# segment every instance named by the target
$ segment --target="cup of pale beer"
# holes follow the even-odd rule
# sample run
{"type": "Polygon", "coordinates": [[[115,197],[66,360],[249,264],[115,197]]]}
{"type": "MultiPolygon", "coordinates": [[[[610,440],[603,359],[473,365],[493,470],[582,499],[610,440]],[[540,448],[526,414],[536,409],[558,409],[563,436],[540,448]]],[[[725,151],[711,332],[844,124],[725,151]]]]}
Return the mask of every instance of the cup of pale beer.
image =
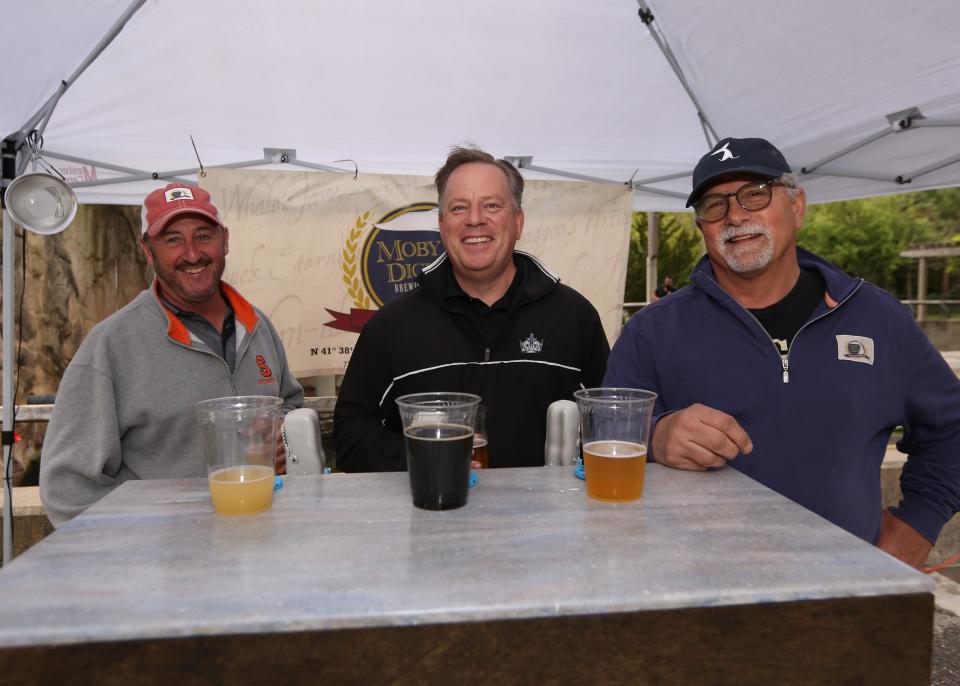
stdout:
{"type": "Polygon", "coordinates": [[[396,399],[404,430],[407,468],[409,475],[413,504],[419,508],[431,510],[457,509],[467,503],[476,413],[481,398],[474,394],[446,392],[407,394],[396,399]]]}
{"type": "Polygon", "coordinates": [[[581,437],[587,493],[593,499],[608,502],[626,502],[639,499],[643,491],[647,450],[652,413],[657,394],[649,391],[626,388],[593,388],[579,390],[574,393],[580,415],[581,437]]]}
{"type": "Polygon", "coordinates": [[[268,509],[272,506],[277,442],[283,419],[281,398],[265,396],[237,396],[212,399],[196,403],[195,410],[200,426],[206,458],[211,501],[215,512],[224,515],[243,515],[254,514],[268,509]]]}

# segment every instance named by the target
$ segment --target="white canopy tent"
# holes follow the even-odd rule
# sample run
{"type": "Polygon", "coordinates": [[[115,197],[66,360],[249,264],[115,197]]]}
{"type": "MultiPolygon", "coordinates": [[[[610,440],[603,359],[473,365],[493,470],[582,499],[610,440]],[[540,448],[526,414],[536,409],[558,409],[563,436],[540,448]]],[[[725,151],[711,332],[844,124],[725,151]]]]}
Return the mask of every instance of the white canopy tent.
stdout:
{"type": "Polygon", "coordinates": [[[0,74],[0,133],[18,146],[31,129],[42,129],[46,158],[67,173],[82,202],[137,203],[156,182],[116,182],[136,175],[195,179],[197,162],[189,137],[192,133],[205,166],[262,164],[283,160],[353,170],[352,159],[362,172],[432,174],[451,145],[470,140],[498,155],[518,158],[530,178],[584,177],[636,184],[637,209],[681,210],[693,165],[717,136],[764,136],[779,145],[795,168],[812,172],[803,180],[814,202],[960,184],[960,43],[954,37],[960,6],[952,0],[926,0],[908,4],[873,0],[736,0],[590,0],[484,0],[480,2],[343,0],[265,3],[242,0],[90,0],[80,3],[6,1],[0,30],[11,62],[0,74]]]}
{"type": "MultiPolygon", "coordinates": [[[[315,168],[432,175],[451,144],[469,141],[515,161],[529,177],[591,179],[634,184],[636,209],[681,210],[695,162],[716,139],[728,136],[763,136],[777,144],[798,171],[805,170],[808,195],[814,203],[960,184],[960,43],[954,36],[960,13],[956,0],[921,0],[907,4],[885,0],[588,0],[481,0],[471,3],[443,0],[344,0],[257,2],[250,0],[87,0],[80,2],[3,0],[0,35],[6,58],[0,74],[0,135],[3,139],[3,186],[28,168],[30,141],[42,135],[44,156],[71,181],[81,202],[136,204],[164,178],[197,179],[192,134],[205,166],[278,166],[295,163],[315,168]]],[[[12,375],[4,373],[3,424],[7,476],[12,423],[12,375]]],[[[12,225],[4,214],[4,294],[12,293],[12,225]]],[[[4,372],[12,367],[12,308],[4,306],[4,372]]],[[[4,560],[10,559],[10,480],[6,478],[4,560]]]]}

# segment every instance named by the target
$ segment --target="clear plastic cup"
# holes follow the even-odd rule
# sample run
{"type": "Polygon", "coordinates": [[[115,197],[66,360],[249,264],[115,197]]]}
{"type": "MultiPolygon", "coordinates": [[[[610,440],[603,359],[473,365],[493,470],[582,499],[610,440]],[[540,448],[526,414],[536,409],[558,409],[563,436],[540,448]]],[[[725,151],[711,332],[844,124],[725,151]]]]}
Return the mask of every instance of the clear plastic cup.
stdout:
{"type": "Polygon", "coordinates": [[[442,392],[405,395],[396,399],[404,429],[407,465],[414,505],[422,509],[441,510],[457,508],[467,503],[475,422],[480,397],[473,394],[442,392]]]}
{"type": "Polygon", "coordinates": [[[657,394],[649,391],[626,388],[594,388],[578,390],[574,394],[580,412],[581,436],[587,492],[591,498],[609,502],[625,502],[639,499],[643,491],[647,450],[652,413],[657,394]]]}
{"type": "Polygon", "coordinates": [[[206,459],[211,499],[215,512],[226,515],[249,515],[269,509],[272,505],[276,455],[280,430],[283,421],[282,402],[280,398],[265,396],[237,396],[213,399],[196,403],[195,410],[200,424],[206,459]]]}

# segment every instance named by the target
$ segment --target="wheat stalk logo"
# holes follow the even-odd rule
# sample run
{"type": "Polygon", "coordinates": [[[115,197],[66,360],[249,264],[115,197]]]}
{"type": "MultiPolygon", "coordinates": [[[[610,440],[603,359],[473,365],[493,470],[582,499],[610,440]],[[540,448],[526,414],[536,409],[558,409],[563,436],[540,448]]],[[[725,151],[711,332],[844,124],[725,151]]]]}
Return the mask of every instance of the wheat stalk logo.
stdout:
{"type": "Polygon", "coordinates": [[[347,293],[352,299],[355,307],[361,309],[371,309],[371,301],[364,290],[357,270],[358,266],[358,255],[360,248],[360,240],[370,218],[370,211],[356,217],[355,224],[350,230],[342,254],[341,268],[343,281],[347,287],[347,293]]]}

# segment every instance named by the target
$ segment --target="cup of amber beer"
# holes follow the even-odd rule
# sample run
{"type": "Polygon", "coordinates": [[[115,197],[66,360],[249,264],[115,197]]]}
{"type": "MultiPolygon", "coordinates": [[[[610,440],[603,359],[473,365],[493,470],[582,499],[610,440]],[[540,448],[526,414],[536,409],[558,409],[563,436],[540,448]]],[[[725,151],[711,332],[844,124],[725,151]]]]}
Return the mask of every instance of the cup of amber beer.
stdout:
{"type": "Polygon", "coordinates": [[[404,430],[406,457],[413,503],[416,507],[431,510],[443,510],[461,507],[467,503],[476,414],[480,397],[471,393],[433,392],[405,395],[396,399],[404,430]]]}
{"type": "Polygon", "coordinates": [[[200,402],[195,405],[205,452],[211,501],[215,512],[224,515],[243,515],[254,514],[268,509],[272,506],[277,442],[283,420],[282,401],[279,397],[257,396],[238,396],[212,399],[200,402]]]}
{"type": "Polygon", "coordinates": [[[593,499],[609,502],[625,502],[639,499],[643,491],[647,450],[652,413],[657,394],[649,391],[625,388],[594,388],[578,390],[574,394],[580,413],[581,437],[587,493],[593,499]]]}

